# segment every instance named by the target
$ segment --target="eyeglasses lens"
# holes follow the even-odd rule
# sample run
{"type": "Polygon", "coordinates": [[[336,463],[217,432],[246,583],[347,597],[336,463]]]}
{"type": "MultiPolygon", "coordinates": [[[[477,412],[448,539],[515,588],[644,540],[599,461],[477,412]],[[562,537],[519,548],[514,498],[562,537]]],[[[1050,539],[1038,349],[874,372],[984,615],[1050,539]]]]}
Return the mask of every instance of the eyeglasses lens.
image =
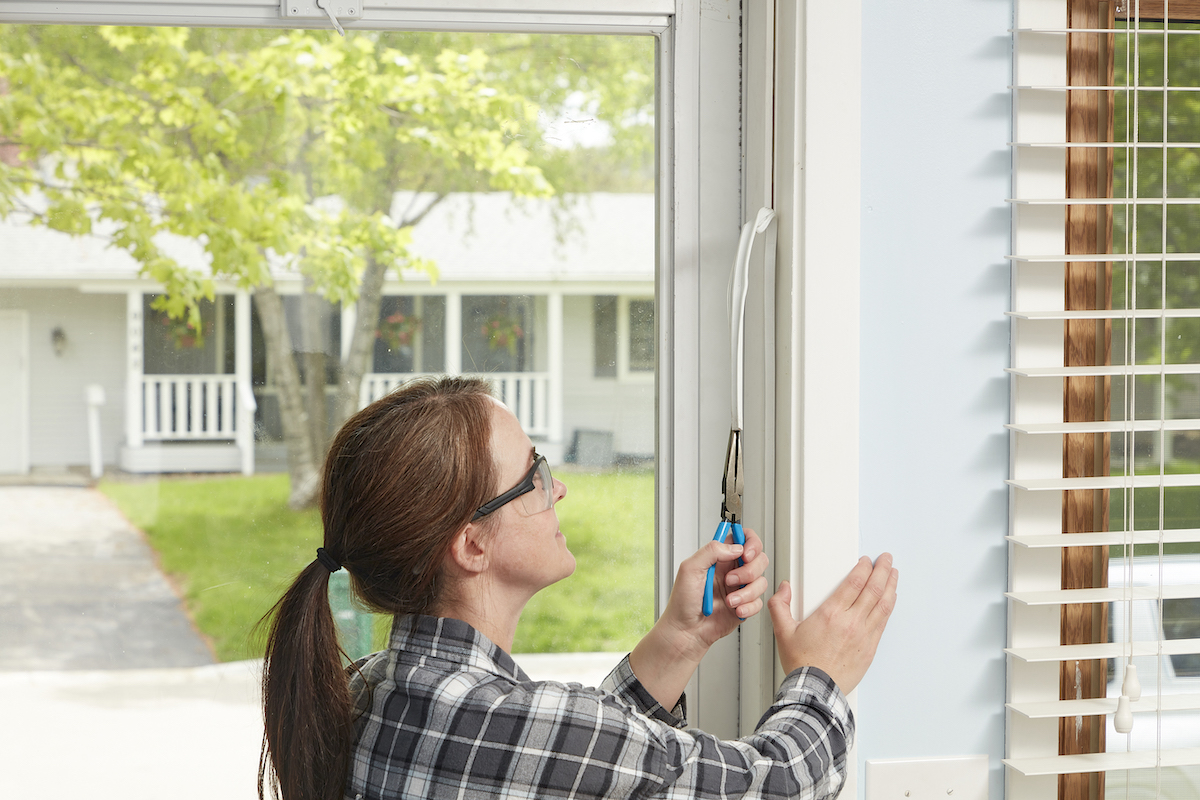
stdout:
{"type": "Polygon", "coordinates": [[[541,460],[533,478],[533,489],[518,498],[526,515],[533,515],[551,508],[553,504],[553,480],[549,465],[545,460],[541,460]]]}

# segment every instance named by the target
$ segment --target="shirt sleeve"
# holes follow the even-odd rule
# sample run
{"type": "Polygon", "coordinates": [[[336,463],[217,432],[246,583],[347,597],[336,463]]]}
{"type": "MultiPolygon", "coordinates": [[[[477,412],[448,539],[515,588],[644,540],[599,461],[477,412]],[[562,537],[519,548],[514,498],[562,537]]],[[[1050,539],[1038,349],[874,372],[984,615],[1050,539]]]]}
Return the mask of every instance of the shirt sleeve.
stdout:
{"type": "Polygon", "coordinates": [[[686,727],[686,694],[681,696],[672,710],[668,711],[646,690],[634,673],[627,654],[622,660],[609,674],[600,685],[600,689],[620,697],[633,706],[638,712],[676,728],[686,727]]]}
{"type": "Polygon", "coordinates": [[[641,786],[632,796],[652,798],[707,798],[713,800],[741,798],[821,800],[838,796],[846,781],[846,754],[854,739],[854,720],[847,701],[830,676],[816,668],[804,668],[791,673],[779,688],[774,701],[752,734],[737,740],[722,740],[697,729],[685,728],[681,721],[658,705],[633,675],[626,658],[601,686],[637,708],[643,717],[626,721],[631,747],[645,747],[641,756],[648,767],[641,786]]]}
{"type": "Polygon", "coordinates": [[[471,763],[463,762],[464,772],[511,797],[633,798],[723,800],[742,797],[752,800],[823,800],[837,796],[845,782],[846,755],[853,736],[853,721],[845,699],[829,676],[812,667],[789,674],[755,732],[739,740],[723,740],[699,730],[681,727],[681,721],[651,700],[645,690],[619,668],[611,676],[619,693],[551,682],[522,684],[489,708],[487,730],[478,732],[471,763]]]}

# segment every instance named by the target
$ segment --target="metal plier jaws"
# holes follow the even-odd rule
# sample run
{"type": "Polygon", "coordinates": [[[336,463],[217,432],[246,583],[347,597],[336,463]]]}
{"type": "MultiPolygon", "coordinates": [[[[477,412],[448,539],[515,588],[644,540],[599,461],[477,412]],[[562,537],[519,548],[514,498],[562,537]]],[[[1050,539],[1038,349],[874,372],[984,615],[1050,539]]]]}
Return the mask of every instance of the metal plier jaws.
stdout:
{"type": "Polygon", "coordinates": [[[722,519],[732,524],[740,524],[742,519],[744,486],[744,469],[741,439],[743,432],[739,429],[732,429],[730,433],[722,482],[722,492],[723,496],[721,510],[722,519]]]}

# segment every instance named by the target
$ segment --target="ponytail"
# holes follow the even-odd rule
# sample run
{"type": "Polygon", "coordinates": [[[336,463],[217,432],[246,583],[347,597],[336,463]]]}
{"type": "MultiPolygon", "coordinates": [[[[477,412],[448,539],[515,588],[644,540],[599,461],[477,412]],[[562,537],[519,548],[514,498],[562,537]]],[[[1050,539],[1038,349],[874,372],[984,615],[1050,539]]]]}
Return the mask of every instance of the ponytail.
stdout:
{"type": "Polygon", "coordinates": [[[260,800],[264,800],[268,787],[272,796],[289,800],[339,800],[343,797],[353,732],[353,713],[347,677],[328,598],[329,569],[317,560],[307,566],[270,612],[273,617],[267,641],[263,675],[263,694],[265,729],[258,784],[260,800]]]}

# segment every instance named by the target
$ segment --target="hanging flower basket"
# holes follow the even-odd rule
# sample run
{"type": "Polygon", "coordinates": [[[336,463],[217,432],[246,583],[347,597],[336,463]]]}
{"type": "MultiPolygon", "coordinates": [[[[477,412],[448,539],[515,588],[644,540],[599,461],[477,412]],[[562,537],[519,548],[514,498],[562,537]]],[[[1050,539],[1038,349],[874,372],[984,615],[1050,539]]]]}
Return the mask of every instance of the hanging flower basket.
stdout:
{"type": "Polygon", "coordinates": [[[414,316],[407,316],[400,312],[391,315],[379,324],[377,331],[377,338],[383,340],[390,351],[398,351],[401,347],[411,345],[415,336],[421,325],[421,320],[414,316]]]}
{"type": "Polygon", "coordinates": [[[204,347],[205,335],[211,332],[212,322],[204,323],[200,329],[195,328],[187,318],[174,319],[166,313],[162,312],[159,319],[160,323],[167,328],[176,350],[193,349],[199,349],[204,347]]]}
{"type": "Polygon", "coordinates": [[[515,357],[517,345],[525,336],[518,317],[503,315],[497,315],[488,319],[481,328],[481,334],[487,338],[489,349],[494,351],[503,347],[507,349],[510,355],[515,357]]]}

